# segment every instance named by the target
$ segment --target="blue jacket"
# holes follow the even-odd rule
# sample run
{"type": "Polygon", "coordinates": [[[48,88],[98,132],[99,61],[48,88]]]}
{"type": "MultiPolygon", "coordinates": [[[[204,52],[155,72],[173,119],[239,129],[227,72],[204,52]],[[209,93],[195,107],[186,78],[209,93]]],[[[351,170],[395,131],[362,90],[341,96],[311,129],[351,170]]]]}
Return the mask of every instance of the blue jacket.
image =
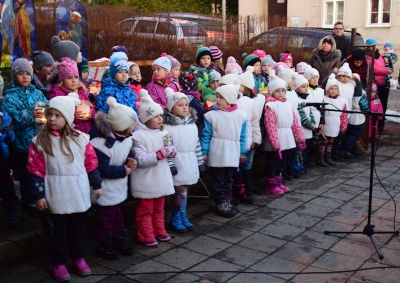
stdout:
{"type": "Polygon", "coordinates": [[[11,82],[10,87],[5,90],[3,102],[3,110],[9,114],[13,121],[15,136],[14,148],[19,152],[24,153],[28,152],[28,151],[32,138],[38,133],[40,126],[35,120],[33,113],[36,102],[40,101],[44,103],[48,101],[44,94],[32,84],[30,84],[26,87],[18,86],[13,82],[11,82]]]}
{"type": "Polygon", "coordinates": [[[14,140],[15,136],[13,131],[10,126],[12,121],[12,118],[6,113],[8,112],[1,112],[0,110],[0,121],[1,125],[0,140],[0,157],[4,158],[8,158],[9,156],[9,144],[11,144],[14,140]]]}
{"type": "Polygon", "coordinates": [[[100,92],[97,98],[96,105],[97,110],[106,113],[109,111],[109,105],[105,102],[109,96],[115,97],[118,103],[131,107],[138,115],[138,111],[137,107],[136,102],[139,97],[130,87],[130,83],[128,82],[124,84],[117,81],[111,78],[112,77],[108,77],[103,79],[102,83],[102,87],[100,92]]]}

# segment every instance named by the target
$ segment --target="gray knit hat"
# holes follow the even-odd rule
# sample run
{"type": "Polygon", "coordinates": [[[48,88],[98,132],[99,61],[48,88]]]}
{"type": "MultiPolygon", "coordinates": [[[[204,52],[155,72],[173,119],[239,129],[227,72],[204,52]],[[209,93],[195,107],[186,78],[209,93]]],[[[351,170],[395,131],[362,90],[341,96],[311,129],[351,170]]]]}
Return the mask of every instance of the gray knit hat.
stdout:
{"type": "Polygon", "coordinates": [[[72,41],[68,40],[61,41],[59,37],[57,36],[53,36],[51,40],[51,42],[53,46],[54,59],[60,63],[63,57],[67,57],[75,61],[77,60],[80,49],[78,45],[72,41]]]}
{"type": "Polygon", "coordinates": [[[33,65],[34,69],[37,69],[43,66],[50,65],[54,64],[54,60],[51,54],[45,51],[39,50],[37,50],[32,52],[32,57],[33,65]]]}

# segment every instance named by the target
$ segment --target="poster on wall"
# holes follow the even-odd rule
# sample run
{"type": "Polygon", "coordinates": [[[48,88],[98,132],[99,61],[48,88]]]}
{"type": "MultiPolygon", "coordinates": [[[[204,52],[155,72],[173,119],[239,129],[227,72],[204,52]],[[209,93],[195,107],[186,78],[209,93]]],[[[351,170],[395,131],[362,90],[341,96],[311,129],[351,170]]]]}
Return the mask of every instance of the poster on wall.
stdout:
{"type": "Polygon", "coordinates": [[[74,42],[79,46],[82,53],[83,57],[88,58],[87,49],[88,36],[87,29],[87,16],[86,11],[84,7],[79,1],[73,0],[62,0],[58,6],[56,12],[56,18],[55,22],[56,28],[56,33],[60,38],[62,40],[70,40],[74,42]]]}
{"type": "Polygon", "coordinates": [[[0,33],[1,55],[1,67],[9,67],[16,58],[25,57],[29,59],[32,53],[36,48],[36,37],[35,20],[33,0],[0,0],[0,33]]]}

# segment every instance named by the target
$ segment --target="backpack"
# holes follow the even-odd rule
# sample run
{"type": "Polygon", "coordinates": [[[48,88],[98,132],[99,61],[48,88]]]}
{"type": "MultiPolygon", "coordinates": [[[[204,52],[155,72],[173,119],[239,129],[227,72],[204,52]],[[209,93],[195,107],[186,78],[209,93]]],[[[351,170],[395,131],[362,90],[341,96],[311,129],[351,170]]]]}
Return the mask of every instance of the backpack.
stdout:
{"type": "Polygon", "coordinates": [[[266,105],[267,102],[266,101],[263,107],[262,113],[259,123],[260,125],[260,129],[262,140],[264,140],[266,136],[266,132],[264,120],[266,105]]]}

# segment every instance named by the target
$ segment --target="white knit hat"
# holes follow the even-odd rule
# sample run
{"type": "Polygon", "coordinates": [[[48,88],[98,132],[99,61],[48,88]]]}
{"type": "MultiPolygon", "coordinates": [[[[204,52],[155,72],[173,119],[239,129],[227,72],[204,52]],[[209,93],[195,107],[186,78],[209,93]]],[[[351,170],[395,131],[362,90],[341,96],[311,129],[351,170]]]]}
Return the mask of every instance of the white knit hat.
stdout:
{"type": "Polygon", "coordinates": [[[306,66],[310,66],[306,63],[304,62],[299,62],[296,66],[296,72],[298,72],[300,74],[304,74],[305,70],[308,67],[306,66]]]}
{"type": "Polygon", "coordinates": [[[307,84],[307,88],[309,84],[307,79],[302,75],[297,75],[295,79],[295,82],[293,87],[294,89],[295,90],[301,86],[301,85],[306,84],[307,84]]]}
{"type": "Polygon", "coordinates": [[[233,85],[240,84],[240,82],[237,71],[235,69],[231,74],[225,75],[218,81],[218,84],[219,86],[224,85],[233,85]]]}
{"type": "Polygon", "coordinates": [[[314,77],[317,76],[319,77],[320,76],[318,70],[310,66],[306,68],[304,72],[304,77],[308,80],[309,80],[314,77]]]}
{"type": "Polygon", "coordinates": [[[284,68],[283,66],[279,66],[278,69],[278,77],[283,80],[287,83],[289,83],[293,80],[295,79],[295,72],[289,68],[284,68]]]}
{"type": "Polygon", "coordinates": [[[170,59],[166,56],[162,56],[153,61],[152,66],[155,65],[157,65],[165,69],[170,73],[172,65],[172,63],[170,59]]]}
{"type": "Polygon", "coordinates": [[[111,130],[119,132],[122,132],[126,130],[134,124],[137,124],[137,116],[135,112],[132,108],[122,104],[118,103],[115,97],[109,96],[105,102],[109,105],[108,120],[111,130]]]}
{"type": "Polygon", "coordinates": [[[348,63],[344,63],[342,67],[340,67],[337,74],[338,76],[340,75],[347,76],[351,77],[352,76],[352,72],[350,68],[348,63]]]}
{"type": "Polygon", "coordinates": [[[220,94],[226,101],[227,103],[232,105],[237,103],[236,102],[238,97],[239,91],[238,85],[225,85],[218,87],[215,91],[215,92],[220,94]]]}
{"type": "Polygon", "coordinates": [[[153,101],[147,90],[143,89],[142,89],[139,94],[140,94],[140,103],[139,118],[142,123],[146,123],[149,120],[159,115],[163,115],[163,110],[161,106],[153,101]]]}
{"type": "Polygon", "coordinates": [[[284,88],[286,91],[287,85],[287,84],[285,81],[273,74],[270,74],[269,76],[269,80],[268,89],[270,94],[272,95],[274,91],[280,88],[284,88]]]}
{"type": "Polygon", "coordinates": [[[333,72],[329,77],[327,81],[327,83],[325,89],[327,92],[328,90],[331,86],[339,86],[338,81],[335,77],[335,75],[333,72]]]}
{"type": "Polygon", "coordinates": [[[57,96],[51,99],[49,102],[46,112],[51,108],[57,110],[62,114],[69,126],[71,126],[73,122],[74,118],[75,111],[75,107],[80,104],[80,100],[78,94],[74,93],[70,93],[66,96],[57,96]]]}
{"type": "Polygon", "coordinates": [[[170,112],[174,106],[181,98],[185,98],[186,99],[188,104],[189,104],[189,101],[186,95],[180,92],[174,92],[172,88],[167,87],[165,90],[166,94],[166,97],[168,105],[167,107],[170,112]]]}
{"type": "Polygon", "coordinates": [[[240,81],[240,84],[252,90],[253,89],[254,89],[255,84],[255,80],[253,76],[254,68],[253,66],[248,66],[246,69],[246,71],[238,76],[240,81]]]}

